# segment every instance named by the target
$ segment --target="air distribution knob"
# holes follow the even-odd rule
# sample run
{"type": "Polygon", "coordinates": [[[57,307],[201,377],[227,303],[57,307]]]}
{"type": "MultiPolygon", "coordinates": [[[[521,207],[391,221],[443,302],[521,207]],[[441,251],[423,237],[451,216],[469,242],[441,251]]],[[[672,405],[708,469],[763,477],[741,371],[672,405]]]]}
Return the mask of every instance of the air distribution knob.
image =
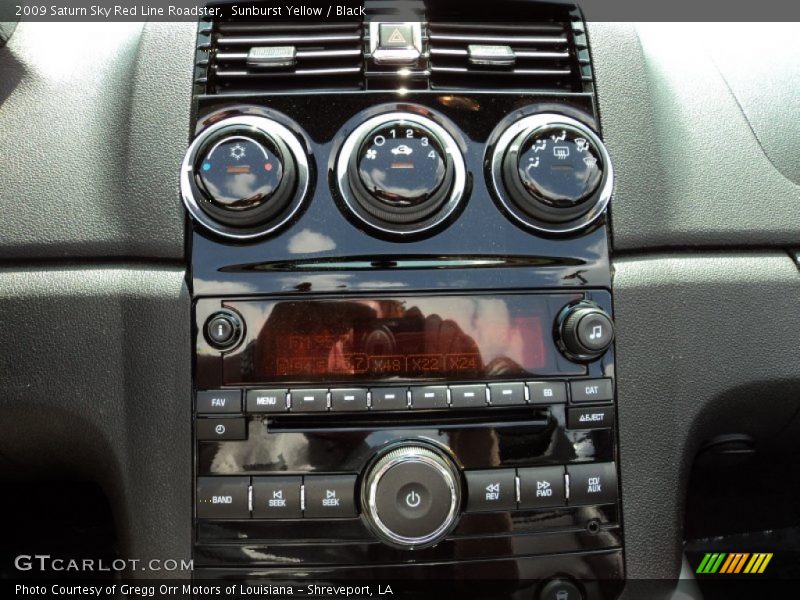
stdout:
{"type": "Polygon", "coordinates": [[[411,444],[396,447],[382,455],[371,467],[363,481],[362,500],[365,517],[378,537],[389,544],[410,549],[433,545],[445,537],[457,520],[461,499],[461,487],[459,471],[451,459],[436,449],[422,444],[411,444]]]}
{"type": "Polygon", "coordinates": [[[492,160],[492,178],[497,196],[508,214],[529,228],[554,233],[568,233],[586,226],[601,215],[610,198],[613,182],[613,172],[609,156],[601,140],[590,128],[575,119],[555,114],[538,114],[523,118],[506,129],[495,144],[492,160]]]}
{"type": "Polygon", "coordinates": [[[570,358],[585,361],[590,361],[600,357],[608,350],[614,340],[614,325],[609,315],[598,306],[592,303],[579,303],[568,308],[560,323],[559,331],[561,347],[570,358]]]}

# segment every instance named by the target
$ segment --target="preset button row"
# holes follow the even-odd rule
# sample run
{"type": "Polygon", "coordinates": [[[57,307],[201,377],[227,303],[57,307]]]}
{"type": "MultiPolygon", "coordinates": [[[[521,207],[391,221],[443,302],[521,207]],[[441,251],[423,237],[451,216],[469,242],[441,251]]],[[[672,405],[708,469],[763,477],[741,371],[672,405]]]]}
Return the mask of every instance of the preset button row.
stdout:
{"type": "Polygon", "coordinates": [[[266,519],[319,518],[344,518],[357,516],[355,501],[355,491],[356,475],[339,475],[271,476],[197,477],[197,517],[203,519],[245,519],[249,518],[266,519]]]}
{"type": "MultiPolygon", "coordinates": [[[[484,384],[446,385],[429,385],[363,388],[255,389],[246,391],[244,409],[249,413],[276,413],[289,412],[302,413],[325,412],[355,412],[371,410],[388,411],[415,409],[477,408],[491,406],[509,406],[542,405],[566,403],[568,398],[567,385],[572,403],[613,401],[613,387],[611,379],[594,379],[590,380],[556,381],[505,382],[484,384]]],[[[242,390],[230,389],[201,391],[197,392],[197,413],[202,414],[231,414],[243,412],[242,390]]]]}

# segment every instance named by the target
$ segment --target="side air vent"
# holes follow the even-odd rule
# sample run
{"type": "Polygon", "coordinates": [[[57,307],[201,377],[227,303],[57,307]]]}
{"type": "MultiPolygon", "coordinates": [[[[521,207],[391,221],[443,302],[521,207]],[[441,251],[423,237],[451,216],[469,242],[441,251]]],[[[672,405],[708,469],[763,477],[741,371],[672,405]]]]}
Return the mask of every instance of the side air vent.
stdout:
{"type": "Polygon", "coordinates": [[[585,91],[592,81],[589,58],[582,22],[575,20],[553,21],[508,24],[431,22],[429,26],[431,88],[444,90],[489,89],[578,92],[585,91]]]}
{"type": "MultiPolygon", "coordinates": [[[[358,90],[363,88],[362,30],[361,21],[292,24],[261,21],[223,20],[207,25],[207,67],[204,81],[207,93],[222,94],[320,90],[358,90]]],[[[198,65],[203,61],[202,48],[198,47],[198,65]]]]}

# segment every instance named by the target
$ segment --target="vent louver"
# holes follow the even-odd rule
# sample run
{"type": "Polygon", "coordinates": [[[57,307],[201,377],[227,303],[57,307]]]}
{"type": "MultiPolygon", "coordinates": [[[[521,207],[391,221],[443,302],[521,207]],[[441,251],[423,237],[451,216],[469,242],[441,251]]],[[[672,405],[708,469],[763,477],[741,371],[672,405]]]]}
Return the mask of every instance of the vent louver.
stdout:
{"type": "Polygon", "coordinates": [[[469,23],[433,22],[429,23],[431,88],[452,90],[485,89],[580,92],[591,84],[590,62],[582,23],[577,20],[553,21],[531,23],[500,24],[490,23],[481,24],[469,23]]]}
{"type": "Polygon", "coordinates": [[[363,90],[362,26],[360,21],[292,24],[238,20],[221,20],[201,25],[198,50],[198,71],[196,84],[205,85],[207,93],[215,94],[254,93],[308,90],[363,90]]]}

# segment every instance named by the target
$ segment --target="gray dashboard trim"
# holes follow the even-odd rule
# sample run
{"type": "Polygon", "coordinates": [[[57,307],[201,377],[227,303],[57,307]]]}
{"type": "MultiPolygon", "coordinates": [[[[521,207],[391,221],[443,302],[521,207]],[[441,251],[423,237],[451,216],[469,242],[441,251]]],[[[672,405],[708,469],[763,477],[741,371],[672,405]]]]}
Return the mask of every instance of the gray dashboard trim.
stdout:
{"type": "MultiPolygon", "coordinates": [[[[708,24],[640,24],[588,23],[603,134],[614,164],[617,177],[615,194],[611,203],[614,249],[621,250],[694,246],[726,246],[755,247],[795,245],[800,233],[800,187],[775,166],[764,150],[774,155],[780,146],[797,143],[793,125],[780,131],[764,131],[760,121],[767,115],[783,124],[800,121],[799,103],[783,103],[778,83],[784,79],[781,68],[759,44],[747,50],[766,61],[760,72],[765,81],[759,97],[743,100],[756,130],[762,132],[763,148],[706,44],[708,24]],[[780,144],[771,138],[782,136],[780,144]]],[[[724,67],[734,89],[742,84],[730,78],[731,65],[724,67]]],[[[716,30],[719,37],[727,38],[722,30],[716,30]]]]}
{"type": "Polygon", "coordinates": [[[684,502],[692,463],[700,444],[714,435],[733,432],[751,434],[761,452],[781,443],[793,444],[800,430],[800,364],[797,360],[797,332],[800,328],[800,275],[791,257],[781,252],[662,254],[616,259],[613,285],[615,306],[619,436],[627,577],[632,580],[630,598],[659,598],[669,590],[669,580],[677,580],[681,568],[684,502]],[[643,584],[661,588],[642,595],[643,584]]]}
{"type": "Polygon", "coordinates": [[[179,259],[183,257],[185,221],[178,188],[179,168],[189,140],[195,32],[193,23],[91,23],[71,24],[22,22],[6,47],[0,49],[0,172],[0,254],[6,259],[57,259],[67,257],[145,257],[179,259]]]}
{"type": "MultiPolygon", "coordinates": [[[[0,269],[0,328],[3,332],[0,359],[0,467],[5,479],[71,478],[99,483],[110,500],[123,557],[142,559],[190,559],[192,502],[191,479],[191,385],[190,300],[183,269],[145,265],[119,265],[84,268],[33,267],[17,270],[0,269]]],[[[131,577],[186,576],[186,573],[137,571],[131,577]]]]}

